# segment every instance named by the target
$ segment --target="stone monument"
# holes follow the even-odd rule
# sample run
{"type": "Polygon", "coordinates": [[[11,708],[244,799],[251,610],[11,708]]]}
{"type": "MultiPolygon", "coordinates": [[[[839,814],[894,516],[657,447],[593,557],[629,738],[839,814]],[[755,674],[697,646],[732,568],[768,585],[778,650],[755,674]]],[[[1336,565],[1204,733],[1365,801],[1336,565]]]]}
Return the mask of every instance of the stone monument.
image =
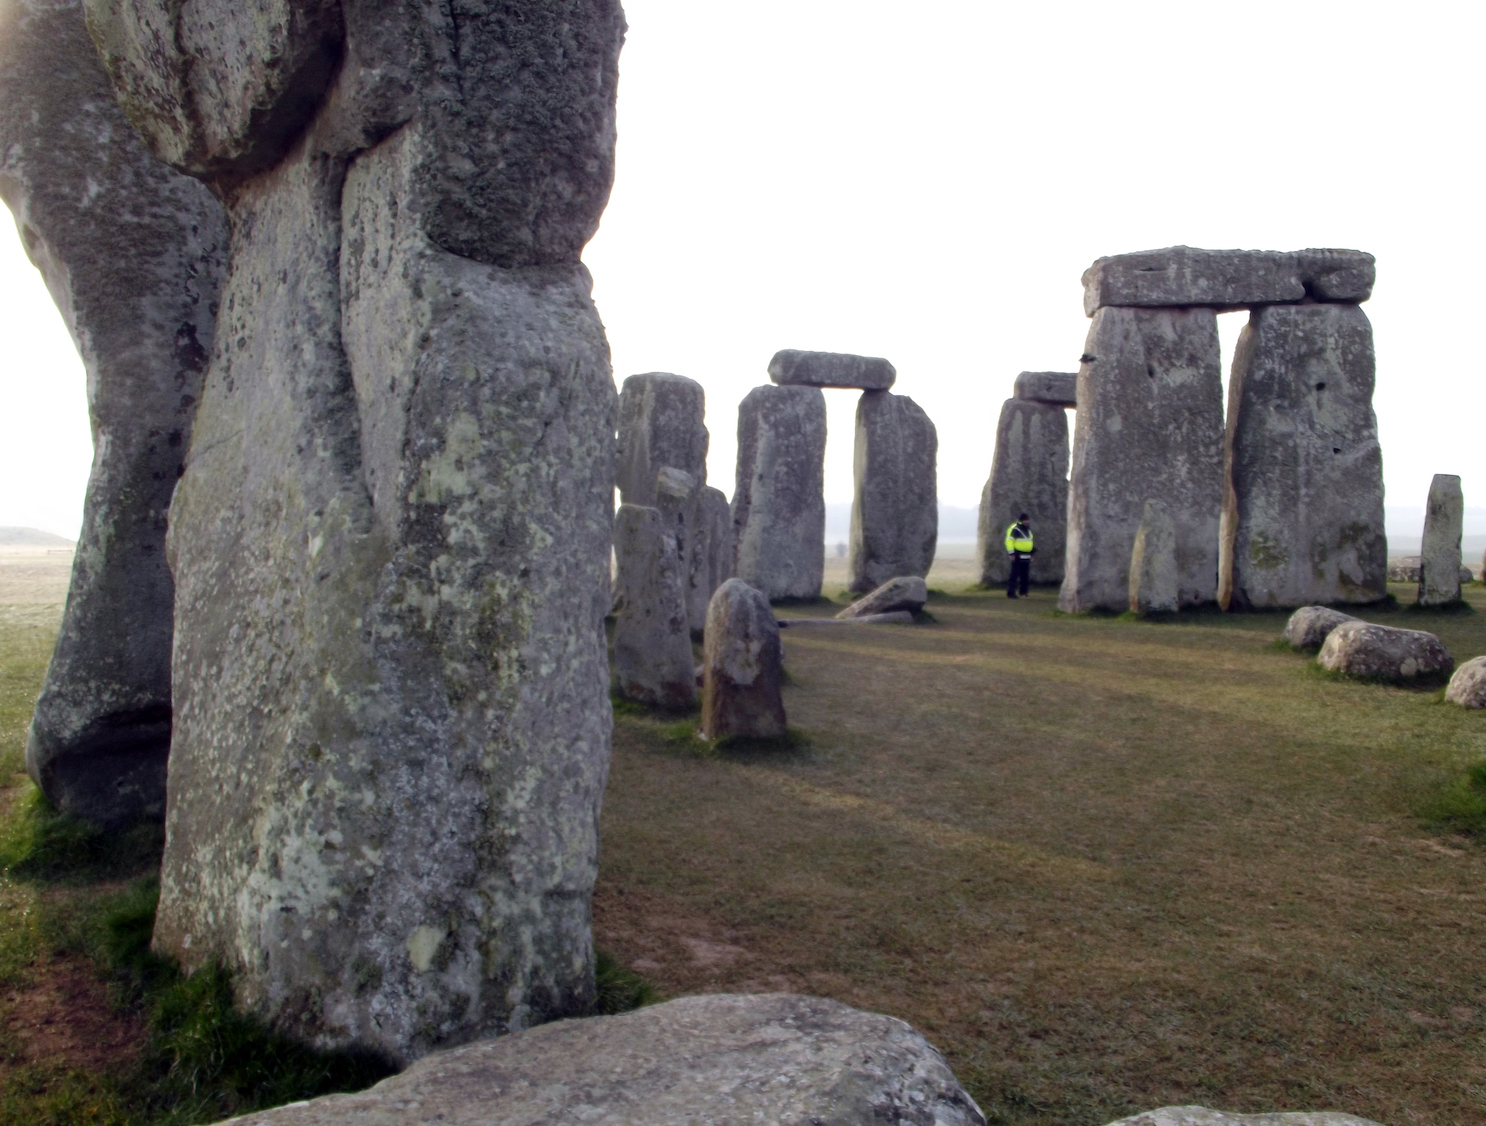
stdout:
{"type": "Polygon", "coordinates": [[[1023,512],[1028,513],[1037,550],[1031,561],[1031,582],[1043,584],[1060,583],[1063,578],[1066,540],[1069,446],[1066,405],[1073,397],[1074,374],[1024,372],[1016,378],[1016,397],[1004,402],[998,422],[991,472],[982,494],[977,532],[977,557],[981,583],[986,586],[1004,586],[1009,575],[1009,559],[1004,544],[1006,528],[1023,512]]]}
{"type": "Polygon", "coordinates": [[[622,504],[616,512],[614,534],[616,566],[615,598],[614,669],[619,691],[629,699],[668,709],[683,710],[695,705],[697,697],[682,563],[674,536],[667,530],[662,512],[652,507],[622,504]]]}
{"type": "Polygon", "coordinates": [[[934,560],[938,526],[937,481],[937,432],[930,418],[911,398],[886,391],[865,391],[858,402],[854,452],[854,488],[848,561],[849,589],[858,593],[869,592],[895,576],[926,576],[934,560]]]}
{"type": "Polygon", "coordinates": [[[1463,527],[1463,498],[1460,476],[1436,473],[1432,480],[1427,499],[1421,554],[1417,601],[1420,606],[1436,606],[1453,604],[1461,601],[1461,543],[1463,527]]]}

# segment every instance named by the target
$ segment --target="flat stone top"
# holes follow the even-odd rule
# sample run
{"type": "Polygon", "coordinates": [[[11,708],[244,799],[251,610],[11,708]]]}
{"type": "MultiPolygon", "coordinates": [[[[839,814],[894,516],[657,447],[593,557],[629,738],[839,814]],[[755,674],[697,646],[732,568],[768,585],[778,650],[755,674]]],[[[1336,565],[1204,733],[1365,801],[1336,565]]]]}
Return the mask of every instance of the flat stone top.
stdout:
{"type": "Polygon", "coordinates": [[[1205,306],[1228,309],[1268,304],[1297,303],[1308,298],[1316,301],[1354,303],[1368,300],[1375,278],[1375,259],[1370,253],[1341,249],[1310,249],[1295,251],[1212,250],[1180,246],[1100,258],[1083,274],[1085,312],[1089,317],[1104,306],[1150,307],[1173,306],[1205,306]]]}
{"type": "Polygon", "coordinates": [[[770,378],[776,384],[871,390],[887,390],[894,384],[896,377],[895,367],[885,358],[838,353],[785,349],[776,353],[768,366],[770,378]]]}
{"type": "Polygon", "coordinates": [[[1031,372],[1024,371],[1017,376],[1014,385],[1013,398],[1065,407],[1074,407],[1076,403],[1076,393],[1077,373],[1031,372]]]}

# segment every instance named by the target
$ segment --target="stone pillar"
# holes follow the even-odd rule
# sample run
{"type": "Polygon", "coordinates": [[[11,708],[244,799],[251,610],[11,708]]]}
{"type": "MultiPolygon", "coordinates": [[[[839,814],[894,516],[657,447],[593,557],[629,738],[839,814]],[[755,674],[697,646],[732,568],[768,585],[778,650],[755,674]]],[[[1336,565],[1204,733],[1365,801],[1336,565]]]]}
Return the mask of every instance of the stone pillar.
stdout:
{"type": "Polygon", "coordinates": [[[307,0],[272,21],[228,0],[86,0],[91,27],[122,103],[159,156],[213,184],[230,201],[232,244],[215,343],[184,473],[172,502],[169,541],[176,579],[175,703],[164,858],[154,946],[191,969],[217,960],[232,970],[239,1003],[284,1032],[321,1047],[364,1045],[403,1063],[435,1048],[590,1009],[594,995],[589,909],[611,723],[603,626],[612,525],[617,409],[607,346],[580,251],[595,229],[612,181],[617,60],[625,23],[614,0],[511,0],[494,13],[307,0]]]}
{"type": "Polygon", "coordinates": [[[1223,424],[1220,356],[1215,313],[1211,308],[1145,308],[1103,307],[1094,313],[1078,378],[1077,413],[1070,480],[1066,571],[1059,604],[1064,611],[1128,608],[1129,564],[1146,499],[1165,502],[1175,524],[1180,606],[1212,603],[1216,598],[1219,514],[1221,509],[1223,424]]]}
{"type": "Polygon", "coordinates": [[[696,600],[700,598],[702,605],[702,620],[704,625],[706,607],[717,588],[733,575],[734,555],[732,518],[726,495],[719,489],[705,485],[701,491],[699,525],[703,531],[699,539],[704,552],[700,568],[693,571],[689,616],[694,623],[696,600]]]}
{"type": "Polygon", "coordinates": [[[977,554],[982,585],[1005,586],[1009,573],[1009,559],[1004,546],[1006,528],[1023,512],[1028,513],[1036,547],[1031,566],[1031,582],[1042,584],[1060,583],[1063,578],[1067,512],[1069,443],[1066,410],[1061,406],[1016,398],[1005,401],[999,419],[991,473],[982,493],[977,536],[977,554]]]}
{"type": "Polygon", "coordinates": [[[1176,529],[1169,508],[1160,501],[1147,501],[1143,508],[1142,518],[1136,534],[1130,567],[1129,594],[1129,611],[1141,616],[1172,613],[1179,609],[1179,585],[1176,554],[1176,529]]]}
{"type": "Polygon", "coordinates": [[[825,396],[813,386],[778,386],[770,384],[752,389],[739,406],[737,475],[731,510],[736,556],[735,574],[771,601],[788,598],[809,599],[819,598],[823,574],[825,510],[823,496],[823,469],[826,434],[825,396]]]}
{"type": "Polygon", "coordinates": [[[655,508],[625,504],[620,506],[615,517],[614,550],[616,555],[614,665],[619,691],[628,698],[667,709],[685,710],[696,704],[694,663],[686,611],[684,575],[675,540],[666,527],[662,512],[655,508]]]}
{"type": "Polygon", "coordinates": [[[1420,606],[1439,606],[1459,602],[1461,598],[1461,542],[1463,526],[1463,497],[1460,476],[1445,474],[1435,474],[1428,494],[1422,542],[1420,572],[1417,600],[1420,606]]]}
{"type": "Polygon", "coordinates": [[[117,106],[76,0],[15,0],[0,7],[0,195],[14,215],[22,241],[61,312],[85,367],[94,452],[66,607],[27,738],[26,768],[48,799],[62,811],[112,828],[142,817],[163,818],[172,715],[170,669],[174,588],[165,553],[166,512],[184,461],[210,349],[227,239],[226,215],[208,189],[154,158],[117,106]]]}
{"type": "Polygon", "coordinates": [[[1372,400],[1375,366],[1371,325],[1356,304],[1266,305],[1254,310],[1240,337],[1229,382],[1220,565],[1219,602],[1225,608],[1239,609],[1379,601],[1386,596],[1387,555],[1384,528],[1382,461],[1372,400]]]}
{"type": "Polygon", "coordinates": [[[854,491],[848,564],[850,591],[861,593],[871,591],[892,577],[926,576],[933,561],[937,539],[937,431],[928,416],[912,399],[885,391],[864,391],[857,408],[854,456],[854,491]]]}
{"type": "Polygon", "coordinates": [[[665,373],[651,373],[626,377],[619,398],[618,462],[617,485],[622,503],[654,506],[656,475],[662,467],[671,466],[690,474],[700,483],[705,483],[709,433],[704,423],[705,397],[701,384],[687,377],[665,373]]]}
{"type": "Polygon", "coordinates": [[[701,730],[709,739],[744,738],[778,739],[786,735],[786,717],[782,700],[783,652],[779,627],[766,597],[736,577],[721,585],[710,602],[704,641],[704,677],[701,730]]]}

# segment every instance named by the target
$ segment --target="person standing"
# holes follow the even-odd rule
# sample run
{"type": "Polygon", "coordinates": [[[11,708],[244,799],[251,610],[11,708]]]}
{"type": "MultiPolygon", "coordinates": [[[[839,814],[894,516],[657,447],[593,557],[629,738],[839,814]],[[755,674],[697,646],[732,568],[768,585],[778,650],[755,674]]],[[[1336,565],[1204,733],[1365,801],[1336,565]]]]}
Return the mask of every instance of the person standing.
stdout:
{"type": "Polygon", "coordinates": [[[1007,598],[1017,598],[1019,590],[1021,597],[1029,594],[1031,558],[1035,552],[1034,540],[1028,514],[1024,512],[1019,514],[1017,521],[1008,527],[1005,538],[1005,547],[1010,558],[1010,566],[1007,587],[1007,598]]]}

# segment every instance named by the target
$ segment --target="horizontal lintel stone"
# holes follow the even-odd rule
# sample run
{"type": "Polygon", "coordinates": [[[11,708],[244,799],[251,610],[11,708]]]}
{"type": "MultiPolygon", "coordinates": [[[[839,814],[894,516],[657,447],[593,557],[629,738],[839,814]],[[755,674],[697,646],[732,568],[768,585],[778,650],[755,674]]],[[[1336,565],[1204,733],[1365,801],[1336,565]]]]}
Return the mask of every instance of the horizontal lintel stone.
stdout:
{"type": "Polygon", "coordinates": [[[1016,399],[1066,407],[1075,407],[1077,373],[1045,372],[1029,372],[1025,371],[1016,376],[1012,398],[1016,399]]]}
{"type": "Polygon", "coordinates": [[[786,349],[777,352],[771,360],[768,369],[771,380],[779,385],[799,385],[832,388],[855,388],[865,390],[889,390],[896,380],[896,369],[884,358],[839,353],[786,349]]]}

